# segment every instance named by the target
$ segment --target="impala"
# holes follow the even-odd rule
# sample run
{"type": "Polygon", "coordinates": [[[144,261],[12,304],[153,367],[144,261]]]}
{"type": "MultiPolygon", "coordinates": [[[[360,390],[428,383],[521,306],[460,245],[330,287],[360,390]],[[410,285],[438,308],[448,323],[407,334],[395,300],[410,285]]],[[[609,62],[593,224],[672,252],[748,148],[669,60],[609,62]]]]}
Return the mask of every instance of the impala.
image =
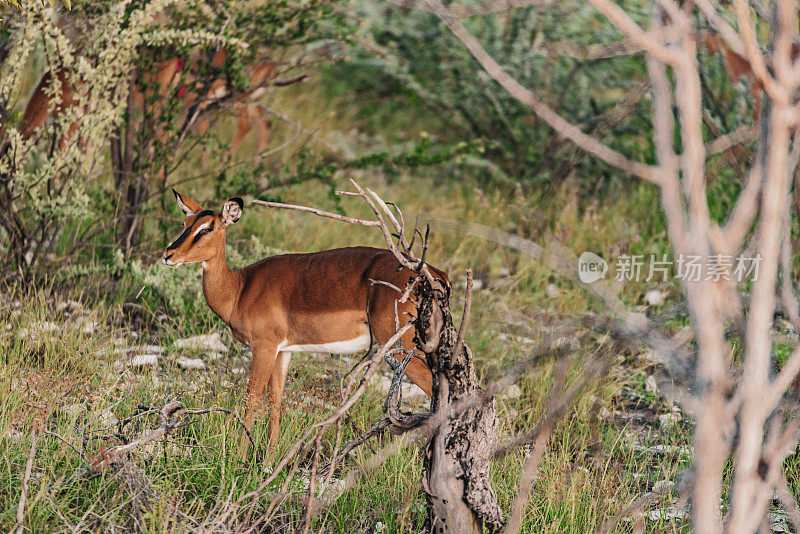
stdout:
{"type": "MultiPolygon", "coordinates": [[[[183,232],[163,253],[164,264],[176,266],[201,262],[203,270],[202,285],[207,304],[230,328],[235,338],[251,347],[252,355],[251,369],[246,397],[245,425],[252,430],[253,415],[266,387],[269,395],[269,449],[275,449],[279,431],[280,409],[291,353],[307,351],[347,354],[368,350],[374,340],[383,345],[396,331],[396,309],[401,322],[413,315],[416,310],[410,300],[399,302],[400,295],[394,288],[373,281],[387,282],[402,289],[416,274],[402,267],[390,251],[371,247],[351,247],[304,254],[290,254],[268,257],[234,272],[228,267],[225,251],[227,227],[239,219],[243,209],[243,199],[233,198],[226,202],[220,212],[204,209],[195,201],[174,191],[179,208],[186,214],[183,232]]],[[[406,375],[430,397],[432,385],[431,372],[420,358],[413,358],[407,368],[406,375]]],[[[413,331],[408,331],[401,341],[406,348],[414,347],[413,331]]],[[[431,267],[432,272],[448,284],[446,274],[431,267]]],[[[242,452],[247,451],[247,441],[242,439],[242,452]]]]}

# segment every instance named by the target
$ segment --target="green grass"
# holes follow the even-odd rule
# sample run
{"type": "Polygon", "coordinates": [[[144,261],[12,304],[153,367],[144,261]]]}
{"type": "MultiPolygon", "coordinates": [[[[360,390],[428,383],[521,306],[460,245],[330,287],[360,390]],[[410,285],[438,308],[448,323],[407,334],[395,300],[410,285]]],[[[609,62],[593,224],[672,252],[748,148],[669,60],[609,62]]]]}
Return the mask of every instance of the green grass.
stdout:
{"type": "MultiPolygon", "coordinates": [[[[108,410],[119,420],[133,413],[138,404],[161,404],[166,396],[176,396],[190,408],[223,406],[241,413],[247,374],[232,371],[246,365],[246,347],[233,341],[224,325],[207,310],[199,290],[199,272],[193,265],[172,271],[145,259],[139,268],[123,267],[114,295],[101,298],[96,275],[80,278],[66,290],[64,280],[26,291],[14,286],[4,288],[0,327],[2,360],[0,379],[0,528],[12,529],[33,427],[52,430],[93,457],[105,442],[93,438],[82,444],[82,435],[103,433],[98,418],[108,410]],[[217,361],[206,359],[207,371],[184,371],[174,364],[181,352],[172,346],[176,339],[214,330],[222,333],[232,352],[217,361]],[[140,343],[156,343],[168,349],[161,366],[146,372],[119,374],[116,340],[131,344],[136,332],[140,343]],[[44,320],[57,324],[57,331],[34,338],[22,330],[44,320]],[[78,299],[83,306],[68,316],[58,311],[60,301],[78,299]],[[71,326],[77,316],[98,324],[92,334],[71,326]]],[[[597,306],[584,292],[557,278],[543,265],[480,239],[436,230],[436,219],[475,221],[513,231],[510,221],[544,243],[555,236],[575,251],[608,249],[609,244],[626,240],[638,229],[630,220],[651,198],[648,189],[636,189],[631,198],[598,209],[597,218],[582,217],[566,191],[551,199],[517,197],[513,203],[503,202],[503,196],[478,192],[468,185],[432,186],[428,180],[405,178],[392,184],[361,177],[365,183],[412,214],[421,209],[434,223],[429,259],[449,271],[454,283],[453,314],[460,318],[464,268],[472,267],[484,286],[476,292],[468,338],[482,382],[496,378],[532,347],[523,337],[538,339],[547,327],[597,306]],[[553,281],[559,288],[558,296],[548,295],[545,287],[553,281]]],[[[688,446],[690,433],[687,421],[662,429],[656,416],[671,409],[659,395],[645,390],[646,367],[631,354],[621,354],[609,377],[587,389],[570,412],[554,429],[526,513],[524,532],[583,532],[593,529],[644,492],[688,466],[689,459],[679,454],[662,455],[645,452],[653,444],[688,446]],[[652,420],[641,423],[595,417],[600,409],[647,412],[652,420]]],[[[158,492],[152,508],[140,520],[139,528],[154,532],[187,530],[185,515],[203,519],[219,512],[219,503],[231,495],[233,500],[255,488],[275,463],[265,450],[266,417],[262,412],[255,426],[256,457],[241,463],[236,453],[239,431],[236,421],[221,414],[205,415],[170,439],[132,457],[158,492]]],[[[60,440],[42,434],[39,440],[26,510],[26,527],[34,532],[131,527],[134,515],[130,493],[111,471],[91,480],[74,478],[84,461],[60,440]]],[[[420,450],[408,448],[365,477],[314,522],[315,532],[369,532],[382,522],[386,532],[420,531],[424,520],[420,450]]],[[[308,215],[247,207],[242,221],[229,229],[229,259],[234,268],[274,251],[309,251],[361,243],[382,244],[375,229],[355,228],[308,215]]],[[[285,398],[278,456],[282,456],[307,427],[332,412],[338,399],[338,379],[349,367],[341,357],[294,356],[285,398]]],[[[533,369],[521,382],[521,396],[498,401],[501,439],[538,422],[552,381],[552,362],[533,369]]],[[[493,464],[493,486],[506,513],[510,511],[526,456],[524,449],[493,464]]],[[[381,417],[382,396],[372,388],[344,423],[344,439],[349,439],[381,417]]],[[[600,351],[597,335],[586,335],[574,354],[569,380],[576,380],[585,362],[600,351]]],[[[330,201],[311,183],[288,190],[285,200],[326,207],[330,201]]],[[[356,450],[345,464],[345,472],[364,461],[382,444],[378,440],[356,450]]],[[[279,508],[275,521],[287,523],[297,520],[301,505],[294,499],[279,508]]],[[[634,307],[648,286],[626,287],[622,295],[634,307]]],[[[648,530],[683,529],[680,522],[648,521],[648,530]]],[[[352,200],[344,201],[349,215],[367,215],[365,209],[352,200]]],[[[331,452],[333,435],[326,435],[322,452],[331,452]]],[[[186,192],[204,201],[208,192],[186,192]]],[[[616,529],[626,531],[632,524],[623,520],[616,529]]],[[[271,491],[284,480],[279,475],[271,491]]],[[[642,250],[658,245],[642,243],[642,250]]]]}

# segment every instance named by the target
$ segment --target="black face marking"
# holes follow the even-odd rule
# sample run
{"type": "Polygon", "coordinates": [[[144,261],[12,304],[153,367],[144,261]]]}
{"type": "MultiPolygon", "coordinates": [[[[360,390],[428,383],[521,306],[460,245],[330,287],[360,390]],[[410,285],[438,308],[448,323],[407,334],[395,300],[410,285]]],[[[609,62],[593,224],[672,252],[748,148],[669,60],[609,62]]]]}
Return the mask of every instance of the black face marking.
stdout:
{"type": "Polygon", "coordinates": [[[203,210],[197,214],[197,216],[195,220],[190,227],[185,230],[172,244],[167,247],[167,250],[173,250],[181,246],[186,239],[190,234],[192,230],[199,220],[205,216],[212,215],[215,213],[211,210],[203,210]]]}

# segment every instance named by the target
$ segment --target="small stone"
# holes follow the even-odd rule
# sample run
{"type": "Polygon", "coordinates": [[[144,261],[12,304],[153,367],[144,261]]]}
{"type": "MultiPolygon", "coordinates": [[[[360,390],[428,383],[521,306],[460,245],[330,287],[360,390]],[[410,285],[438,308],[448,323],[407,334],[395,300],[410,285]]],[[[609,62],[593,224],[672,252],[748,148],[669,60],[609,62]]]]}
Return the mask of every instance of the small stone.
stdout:
{"type": "Polygon", "coordinates": [[[116,354],[147,353],[152,354],[162,354],[166,351],[163,347],[156,345],[140,345],[136,346],[119,347],[115,348],[113,352],[116,354]]]}
{"type": "Polygon", "coordinates": [[[645,391],[652,393],[657,393],[658,389],[656,381],[654,375],[648,375],[645,381],[645,391]]]}
{"type": "Polygon", "coordinates": [[[202,359],[198,358],[189,358],[182,355],[176,362],[178,366],[184,369],[191,370],[197,370],[205,368],[205,364],[202,359]]]}
{"type": "Polygon", "coordinates": [[[521,388],[516,384],[512,384],[507,391],[506,396],[511,399],[515,399],[520,397],[521,395],[521,388]]]}
{"type": "Polygon", "coordinates": [[[662,292],[656,289],[653,289],[646,292],[644,298],[647,303],[652,306],[658,306],[662,304],[664,300],[665,296],[662,292]]]}
{"type": "Polygon", "coordinates": [[[243,367],[236,367],[231,369],[231,373],[234,374],[242,374],[246,373],[247,369],[243,367]]]}
{"type": "Polygon", "coordinates": [[[69,312],[82,308],[82,304],[74,300],[69,300],[67,301],[62,301],[56,306],[56,310],[58,313],[69,312]]]}
{"type": "Polygon", "coordinates": [[[474,279],[473,282],[473,291],[477,291],[483,289],[484,285],[483,281],[480,279],[474,279]]]}
{"type": "Polygon", "coordinates": [[[660,480],[655,483],[653,487],[652,491],[657,492],[666,492],[671,490],[675,487],[675,483],[670,480],[660,480]]]}
{"type": "Polygon", "coordinates": [[[201,350],[212,351],[224,353],[228,351],[228,347],[223,343],[219,332],[211,334],[203,334],[182,339],[176,341],[174,345],[175,347],[180,349],[201,350]]]}
{"type": "Polygon", "coordinates": [[[659,415],[659,421],[662,427],[670,427],[672,426],[681,420],[681,414],[672,412],[674,413],[670,413],[659,415]]]}
{"type": "Polygon", "coordinates": [[[645,361],[649,363],[660,363],[661,360],[653,350],[647,349],[641,354],[641,358],[645,361]]]}
{"type": "Polygon", "coordinates": [[[19,338],[30,338],[35,340],[38,339],[40,334],[49,333],[53,333],[61,329],[59,325],[55,323],[46,321],[38,321],[31,324],[29,328],[23,328],[18,331],[17,336],[19,338]]]}
{"type": "Polygon", "coordinates": [[[129,367],[139,368],[148,367],[154,367],[158,365],[159,355],[155,354],[142,354],[134,356],[130,359],[128,363],[129,367]]]}
{"type": "Polygon", "coordinates": [[[605,407],[603,407],[598,413],[598,418],[601,420],[605,421],[609,421],[613,419],[613,414],[605,407]]]}
{"type": "Polygon", "coordinates": [[[83,327],[82,332],[87,335],[90,335],[95,333],[100,326],[101,325],[97,322],[93,321],[88,321],[90,322],[85,323],[83,327]]]}
{"type": "Polygon", "coordinates": [[[678,507],[676,499],[668,508],[653,509],[647,512],[647,517],[650,521],[671,520],[682,520],[689,514],[688,506],[678,507]]]}
{"type": "Polygon", "coordinates": [[[553,283],[548,283],[545,289],[546,294],[548,298],[555,299],[560,296],[560,291],[558,287],[553,283]]]}

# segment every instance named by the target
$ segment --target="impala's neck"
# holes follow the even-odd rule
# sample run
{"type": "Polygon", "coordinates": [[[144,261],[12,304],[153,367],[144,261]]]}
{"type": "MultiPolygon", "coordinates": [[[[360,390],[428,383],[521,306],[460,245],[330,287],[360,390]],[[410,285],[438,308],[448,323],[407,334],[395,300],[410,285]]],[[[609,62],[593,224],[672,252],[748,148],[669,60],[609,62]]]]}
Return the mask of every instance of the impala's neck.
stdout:
{"type": "Polygon", "coordinates": [[[225,322],[229,324],[236,302],[241,291],[241,276],[237,273],[230,270],[226,262],[224,241],[223,245],[215,256],[203,263],[203,290],[207,303],[214,313],[225,322]]]}

